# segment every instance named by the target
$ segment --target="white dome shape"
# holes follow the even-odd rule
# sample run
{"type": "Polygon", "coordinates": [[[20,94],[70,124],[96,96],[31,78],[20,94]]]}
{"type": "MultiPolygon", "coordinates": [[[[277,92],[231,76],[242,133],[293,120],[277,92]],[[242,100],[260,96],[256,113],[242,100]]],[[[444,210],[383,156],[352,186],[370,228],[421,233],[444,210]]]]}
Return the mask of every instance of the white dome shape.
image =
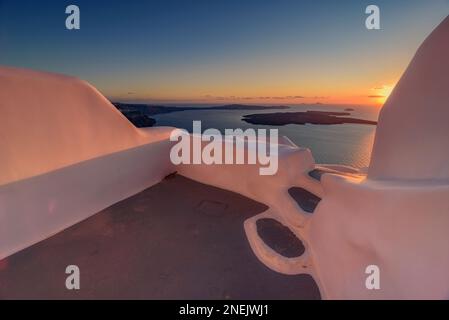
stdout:
{"type": "Polygon", "coordinates": [[[370,179],[437,180],[449,180],[449,24],[449,16],[444,21],[431,33],[418,50],[410,64],[385,104],[380,114],[370,167],[368,173],[370,179]]]}

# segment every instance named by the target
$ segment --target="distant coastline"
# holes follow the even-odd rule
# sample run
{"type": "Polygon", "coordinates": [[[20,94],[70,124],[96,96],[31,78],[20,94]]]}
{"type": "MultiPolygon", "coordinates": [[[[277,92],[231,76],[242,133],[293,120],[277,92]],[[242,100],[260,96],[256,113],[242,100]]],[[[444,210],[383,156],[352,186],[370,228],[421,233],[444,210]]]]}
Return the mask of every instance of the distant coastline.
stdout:
{"type": "Polygon", "coordinates": [[[255,114],[247,115],[246,114],[242,120],[248,123],[256,125],[262,125],[281,126],[291,124],[303,125],[308,124],[325,125],[344,124],[349,123],[358,124],[377,125],[377,122],[368,120],[348,117],[351,113],[347,112],[339,112],[317,111],[307,111],[305,112],[273,113],[255,114]]]}
{"type": "MultiPolygon", "coordinates": [[[[346,107],[345,112],[321,111],[310,110],[303,112],[281,112],[265,113],[244,115],[241,120],[249,124],[258,125],[283,126],[289,124],[306,125],[304,124],[326,125],[330,125],[350,123],[357,124],[377,125],[376,121],[367,120],[349,117],[354,109],[346,107]]],[[[250,111],[271,110],[280,110],[291,109],[291,107],[282,105],[274,106],[245,105],[241,104],[233,104],[218,106],[192,107],[193,106],[169,106],[142,104],[119,103],[115,102],[114,105],[120,111],[137,127],[150,127],[156,125],[156,120],[150,116],[177,112],[188,111],[232,110],[246,110],[250,111]]]]}
{"type": "Polygon", "coordinates": [[[277,106],[263,106],[253,105],[233,104],[218,106],[193,107],[189,106],[166,106],[160,105],[140,104],[136,104],[122,103],[112,102],[120,111],[139,111],[143,112],[147,115],[155,115],[162,114],[185,111],[218,110],[261,110],[284,109],[290,109],[290,107],[281,105],[277,106]]]}
{"type": "Polygon", "coordinates": [[[150,127],[156,125],[156,120],[150,116],[161,114],[166,114],[175,112],[190,111],[220,110],[247,110],[251,111],[262,110],[270,110],[289,109],[289,106],[263,106],[251,105],[233,104],[218,106],[197,107],[181,106],[166,106],[143,104],[134,104],[114,102],[112,104],[120,111],[137,127],[150,127]]]}

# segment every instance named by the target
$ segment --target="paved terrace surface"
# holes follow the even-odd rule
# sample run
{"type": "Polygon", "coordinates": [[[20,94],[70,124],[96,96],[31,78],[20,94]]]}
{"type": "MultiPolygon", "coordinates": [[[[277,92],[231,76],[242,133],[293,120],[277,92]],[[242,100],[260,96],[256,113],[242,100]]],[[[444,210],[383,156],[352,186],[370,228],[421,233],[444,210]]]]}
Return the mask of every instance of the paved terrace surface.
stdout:
{"type": "Polygon", "coordinates": [[[265,210],[265,206],[237,194],[201,184],[177,175],[168,178],[157,185],[112,206],[86,220],[8,258],[0,261],[0,299],[202,299],[320,299],[318,287],[309,275],[286,276],[272,271],[259,262],[251,250],[245,235],[243,225],[244,220],[265,210]],[[81,290],[71,292],[65,288],[66,267],[72,264],[79,266],[81,273],[81,290]]]}

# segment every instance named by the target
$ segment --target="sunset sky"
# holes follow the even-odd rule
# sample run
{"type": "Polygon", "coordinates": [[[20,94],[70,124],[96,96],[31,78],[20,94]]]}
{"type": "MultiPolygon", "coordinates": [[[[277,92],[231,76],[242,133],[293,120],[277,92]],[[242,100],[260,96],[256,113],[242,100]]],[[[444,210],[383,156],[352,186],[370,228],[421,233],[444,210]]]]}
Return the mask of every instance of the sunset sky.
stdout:
{"type": "Polygon", "coordinates": [[[95,0],[47,1],[0,0],[0,64],[57,72],[77,76],[90,82],[109,98],[116,101],[164,103],[256,103],[271,104],[328,103],[363,104],[380,105],[399,78],[419,45],[430,32],[449,12],[449,0],[409,1],[281,1],[247,0],[117,1],[95,0]],[[65,30],[65,6],[76,3],[81,9],[81,31],[65,30]],[[364,9],[370,4],[379,5],[381,12],[381,30],[366,30],[364,9]]]}

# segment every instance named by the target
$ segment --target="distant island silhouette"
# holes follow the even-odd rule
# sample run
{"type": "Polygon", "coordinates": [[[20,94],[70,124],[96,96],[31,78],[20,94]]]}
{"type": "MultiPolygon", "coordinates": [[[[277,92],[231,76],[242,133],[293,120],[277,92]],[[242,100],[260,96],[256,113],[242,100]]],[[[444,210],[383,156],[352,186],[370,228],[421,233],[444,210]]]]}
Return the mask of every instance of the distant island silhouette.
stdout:
{"type": "Polygon", "coordinates": [[[348,117],[351,113],[347,112],[339,112],[317,111],[307,111],[305,112],[283,112],[245,115],[242,120],[248,123],[258,125],[262,125],[281,126],[289,124],[296,124],[300,125],[311,124],[327,125],[351,123],[360,124],[377,125],[377,121],[366,120],[348,117]]]}

